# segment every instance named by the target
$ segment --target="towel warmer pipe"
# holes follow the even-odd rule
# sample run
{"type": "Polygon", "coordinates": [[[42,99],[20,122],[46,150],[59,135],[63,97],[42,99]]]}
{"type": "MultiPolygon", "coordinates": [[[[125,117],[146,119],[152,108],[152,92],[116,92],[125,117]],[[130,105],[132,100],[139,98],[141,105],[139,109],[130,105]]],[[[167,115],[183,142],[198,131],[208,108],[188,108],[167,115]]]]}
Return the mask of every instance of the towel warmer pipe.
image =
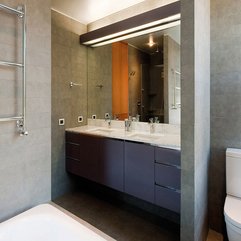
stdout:
{"type": "Polygon", "coordinates": [[[28,135],[28,133],[25,129],[26,123],[26,16],[26,8],[27,7],[23,6],[22,7],[23,12],[24,10],[25,16],[23,15],[22,14],[23,18],[22,24],[23,32],[22,36],[23,46],[23,64],[22,79],[23,83],[22,92],[23,96],[22,97],[22,114],[23,120],[22,127],[20,131],[20,135],[28,135]]]}
{"type": "Polygon", "coordinates": [[[0,9],[2,9],[11,12],[9,13],[13,13],[19,15],[21,17],[25,14],[24,9],[22,12],[21,7],[21,6],[16,9],[9,7],[3,4],[0,4],[0,9]]]}
{"type": "Polygon", "coordinates": [[[17,63],[5,61],[0,61],[0,65],[2,66],[13,67],[21,67],[22,69],[22,112],[21,116],[13,117],[6,117],[0,118],[0,122],[18,121],[17,122],[17,126],[20,136],[23,136],[28,134],[28,133],[25,128],[26,126],[26,8],[23,4],[23,6],[18,6],[17,9],[12,8],[2,4],[0,4],[0,9],[4,10],[10,13],[16,14],[19,18],[22,18],[22,63],[17,63]]]}
{"type": "Polygon", "coordinates": [[[181,87],[176,86],[177,84],[177,75],[178,75],[180,79],[181,72],[173,69],[171,69],[174,77],[173,76],[174,80],[173,86],[174,84],[173,91],[173,100],[172,109],[177,109],[179,106],[179,108],[181,107],[181,103],[177,103],[177,90],[180,91],[181,91],[181,87]]]}
{"type": "Polygon", "coordinates": [[[22,119],[22,116],[18,116],[20,117],[14,117],[4,118],[0,118],[0,122],[5,122],[12,121],[16,121],[17,119],[17,121],[22,119]]]}
{"type": "Polygon", "coordinates": [[[3,66],[7,66],[11,67],[12,66],[19,67],[23,67],[23,64],[11,62],[4,61],[0,61],[0,65],[3,66]]]}

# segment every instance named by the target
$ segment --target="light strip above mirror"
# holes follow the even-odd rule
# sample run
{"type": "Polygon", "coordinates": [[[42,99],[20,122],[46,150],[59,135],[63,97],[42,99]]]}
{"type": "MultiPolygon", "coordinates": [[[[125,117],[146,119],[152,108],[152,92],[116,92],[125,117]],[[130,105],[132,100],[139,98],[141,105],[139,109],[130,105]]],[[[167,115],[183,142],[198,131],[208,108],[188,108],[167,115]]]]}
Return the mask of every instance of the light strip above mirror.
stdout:
{"type": "Polygon", "coordinates": [[[91,31],[80,36],[80,43],[86,45],[93,47],[100,46],[130,38],[138,36],[152,32],[162,30],[180,24],[180,1],[175,2],[158,8],[135,16],[124,20],[101,28],[96,30],[91,31]]]}
{"type": "Polygon", "coordinates": [[[150,33],[163,30],[166,29],[179,25],[180,25],[180,20],[177,21],[168,23],[163,25],[159,25],[159,26],[146,29],[136,32],[125,35],[111,39],[101,42],[95,43],[97,44],[92,44],[91,47],[97,47],[105,45],[119,41],[120,41],[135,37],[150,33]]]}

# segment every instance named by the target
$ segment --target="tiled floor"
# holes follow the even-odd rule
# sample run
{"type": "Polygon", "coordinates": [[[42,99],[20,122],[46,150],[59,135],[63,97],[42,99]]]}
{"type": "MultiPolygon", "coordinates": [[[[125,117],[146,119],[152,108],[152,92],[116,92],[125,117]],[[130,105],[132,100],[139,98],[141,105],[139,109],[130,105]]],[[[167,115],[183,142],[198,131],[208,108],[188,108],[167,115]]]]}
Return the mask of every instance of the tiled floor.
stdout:
{"type": "MultiPolygon", "coordinates": [[[[108,201],[85,192],[73,192],[54,200],[54,202],[89,223],[118,241],[178,241],[179,237],[178,226],[174,224],[158,218],[124,204],[123,205],[114,201],[108,201]]],[[[223,241],[222,235],[210,229],[207,241],[223,241]]]]}
{"type": "Polygon", "coordinates": [[[102,199],[86,192],[76,192],[65,195],[53,201],[54,202],[77,216],[86,221],[118,241],[179,241],[179,232],[178,234],[179,227],[171,223],[152,216],[143,212],[138,211],[134,208],[127,205],[123,205],[119,202],[114,202],[102,199]]]}

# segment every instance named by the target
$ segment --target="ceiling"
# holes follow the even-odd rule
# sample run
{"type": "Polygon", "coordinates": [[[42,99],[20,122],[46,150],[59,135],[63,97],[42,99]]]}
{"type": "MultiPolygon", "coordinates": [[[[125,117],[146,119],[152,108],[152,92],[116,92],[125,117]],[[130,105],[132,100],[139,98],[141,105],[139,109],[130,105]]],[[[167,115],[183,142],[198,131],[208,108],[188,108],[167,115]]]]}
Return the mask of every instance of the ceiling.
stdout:
{"type": "Polygon", "coordinates": [[[72,1],[64,0],[52,0],[51,5],[52,9],[64,14],[84,24],[88,24],[102,18],[122,10],[139,3],[144,1],[146,0],[70,0],[72,1]]]}

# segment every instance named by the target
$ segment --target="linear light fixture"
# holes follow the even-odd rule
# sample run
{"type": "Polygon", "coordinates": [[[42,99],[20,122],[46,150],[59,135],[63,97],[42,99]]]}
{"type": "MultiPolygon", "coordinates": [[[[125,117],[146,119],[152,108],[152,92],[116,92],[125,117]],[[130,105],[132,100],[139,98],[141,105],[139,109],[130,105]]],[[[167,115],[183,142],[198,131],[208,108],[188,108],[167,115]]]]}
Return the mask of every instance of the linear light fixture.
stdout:
{"type": "Polygon", "coordinates": [[[154,32],[163,30],[169,28],[179,25],[180,25],[180,20],[173,22],[163,25],[147,29],[133,33],[126,35],[125,35],[115,38],[101,42],[95,43],[97,44],[92,44],[91,47],[97,47],[105,45],[119,41],[125,40],[131,38],[132,38],[146,34],[154,32]]]}
{"type": "Polygon", "coordinates": [[[90,46],[95,47],[111,43],[138,36],[152,32],[162,30],[180,24],[180,1],[175,2],[158,8],[135,16],[124,20],[101,28],[96,30],[91,31],[80,36],[80,43],[86,45],[90,46]]]}

